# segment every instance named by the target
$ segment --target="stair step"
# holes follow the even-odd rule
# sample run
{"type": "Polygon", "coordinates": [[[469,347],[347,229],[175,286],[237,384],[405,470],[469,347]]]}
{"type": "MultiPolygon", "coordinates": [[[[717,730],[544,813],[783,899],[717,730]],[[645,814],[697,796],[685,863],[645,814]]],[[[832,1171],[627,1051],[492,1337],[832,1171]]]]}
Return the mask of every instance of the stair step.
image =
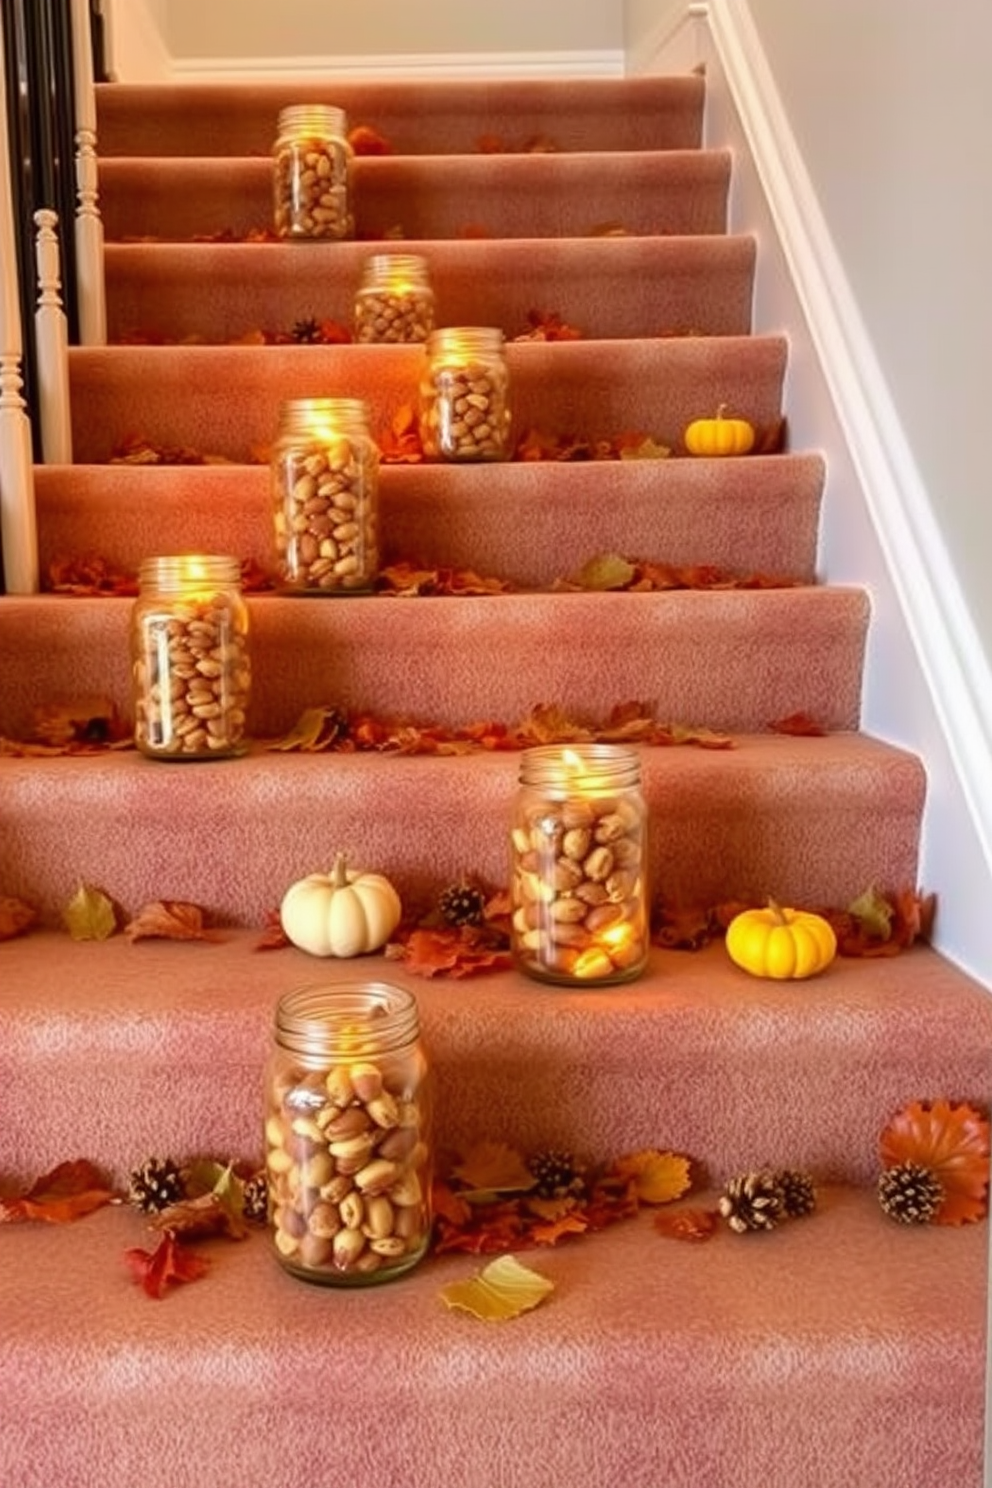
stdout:
{"type": "MultiPolygon", "coordinates": [[[[632,234],[711,234],[725,231],[731,157],[727,150],[634,151],[622,154],[455,155],[428,159],[406,156],[356,159],[352,173],[351,197],[356,237],[372,240],[401,237],[413,240],[487,236],[492,238],[583,237],[613,227],[632,234]]],[[[273,169],[269,159],[134,157],[102,161],[99,192],[107,241],[151,237],[174,241],[220,233],[244,234],[273,228],[273,169]]],[[[333,255],[336,243],[322,245],[333,255]]]]}
{"type": "Polygon", "coordinates": [[[282,1274],[262,1235],[196,1247],[211,1258],[209,1276],[152,1306],[125,1270],[123,1250],[155,1243],[141,1216],[107,1208],[73,1225],[10,1226],[0,1286],[5,1328],[0,1458],[26,1467],[20,1482],[136,1483],[161,1488],[192,1481],[190,1471],[247,1488],[311,1483],[317,1460],[356,1483],[468,1482],[475,1488],[528,1488],[555,1480],[697,1488],[700,1483],[840,1488],[883,1483],[904,1488],[981,1488],[985,1253],[983,1228],[908,1230],[889,1221],[866,1192],[837,1187],[822,1194],[820,1213],[765,1236],[719,1236],[706,1245],[676,1245],[655,1234],[647,1214],[598,1235],[520,1257],[556,1287],[542,1307],[509,1326],[491,1327],[442,1306],[440,1288],[478,1273],[484,1257],[431,1257],[403,1280],[346,1294],[308,1286],[282,1274]],[[315,1433],[316,1414],[337,1401],[326,1440],[315,1433]]]}
{"type": "MultiPolygon", "coordinates": [[[[530,311],[554,312],[588,338],[631,338],[662,334],[741,335],[749,332],[755,244],[751,237],[710,235],[699,237],[553,239],[417,243],[417,251],[429,264],[438,325],[495,325],[510,339],[527,331],[530,311]]],[[[108,339],[112,342],[133,338],[230,342],[258,330],[289,333],[295,323],[313,317],[351,327],[355,292],[373,246],[357,242],[336,244],[331,256],[323,244],[107,244],[108,339]]]]}
{"type": "Polygon", "coordinates": [[[697,76],[648,77],[616,79],[356,80],[334,76],[326,79],[251,83],[250,87],[187,83],[180,87],[118,83],[96,86],[99,156],[269,155],[274,143],[280,109],[296,103],[331,102],[345,110],[350,128],[364,125],[378,130],[397,155],[473,153],[485,135],[502,142],[508,150],[524,151],[533,139],[544,136],[562,152],[625,150],[688,149],[700,143],[704,100],[704,80],[697,76]]]}
{"type": "MultiPolygon", "coordinates": [[[[405,557],[432,566],[467,568],[537,588],[578,571],[593,555],[610,552],[675,565],[709,564],[739,574],[782,575],[808,584],[814,581],[823,463],[819,455],[780,455],[745,459],[510,463],[493,466],[382,465],[379,482],[383,565],[405,557]]],[[[273,565],[272,500],[269,467],[225,465],[179,467],[114,465],[38,467],[34,471],[41,572],[46,576],[54,560],[91,553],[97,540],[103,560],[134,575],[142,558],[155,552],[220,551],[251,559],[268,573],[273,565]]]]}
{"type": "MultiPolygon", "coordinates": [[[[661,722],[756,732],[793,713],[804,712],[828,730],[853,729],[858,725],[863,647],[869,612],[868,596],[856,589],[801,587],[749,590],[483,595],[469,598],[361,596],[316,599],[263,595],[249,599],[252,673],[251,733],[265,739],[286,732],[306,707],[332,704],[349,712],[430,721],[453,728],[492,719],[512,726],[539,704],[555,703],[594,722],[603,723],[615,706],[636,697],[649,702],[661,722]],[[777,643],[781,634],[791,635],[788,648],[777,643]]],[[[30,596],[6,605],[0,615],[1,729],[11,736],[25,737],[39,706],[99,692],[130,713],[129,600],[30,596]]]]}
{"type": "Polygon", "coordinates": [[[396,982],[414,992],[436,1072],[438,1133],[445,1151],[486,1138],[504,1140],[529,1152],[556,1145],[594,1162],[645,1146],[661,1146],[690,1155],[711,1183],[762,1165],[807,1168],[819,1181],[870,1182],[878,1170],[877,1136],[893,1112],[911,1099],[983,1100],[992,1068],[992,1004],[982,989],[921,944],[894,957],[866,961],[841,957],[820,977],[792,985],[752,978],[731,964],[720,942],[697,952],[654,950],[647,974],[626,986],[593,991],[546,987],[509,970],[457,982],[414,977],[397,961],[379,955],[324,962],[292,947],[260,953],[258,931],[226,931],[214,945],[145,941],[72,942],[63,932],[40,931],[4,947],[7,975],[0,996],[0,1065],[7,1094],[0,1138],[0,1171],[22,1181],[65,1158],[85,1154],[122,1180],[146,1155],[168,1153],[181,1162],[204,1152],[253,1160],[260,1155],[262,1071],[276,1000],[294,986],[369,978],[396,982]]]}
{"type": "MultiPolygon", "coordinates": [[[[96,884],[132,913],[157,898],[190,899],[220,921],[260,926],[292,882],[344,848],[358,866],[389,872],[411,912],[428,907],[441,887],[470,870],[495,887],[507,883],[509,822],[520,759],[512,753],[443,757],[339,753],[320,757],[256,751],[236,762],[196,765],[146,760],[129,751],[81,758],[0,758],[5,838],[4,889],[56,917],[81,882],[96,884]]],[[[644,788],[651,812],[650,854],[652,894],[691,906],[768,898],[805,905],[844,905],[875,883],[883,892],[916,885],[919,826],[925,791],[925,773],[916,757],[857,734],[836,734],[817,739],[744,734],[730,750],[714,751],[687,746],[643,749],[644,788]]]]}
{"type": "MultiPolygon", "coordinates": [[[[72,348],[69,353],[73,454],[76,463],[100,463],[128,434],[141,433],[157,442],[248,463],[274,436],[281,400],[295,397],[344,395],[366,399],[373,428],[380,437],[400,409],[415,405],[424,349],[416,346],[302,346],[187,346],[72,348]]],[[[514,444],[530,428],[591,441],[610,440],[625,432],[642,431],[677,452],[684,452],[683,431],[692,419],[713,414],[721,404],[764,431],[774,427],[780,418],[788,342],[780,335],[596,342],[516,343],[507,347],[514,444]]]]}

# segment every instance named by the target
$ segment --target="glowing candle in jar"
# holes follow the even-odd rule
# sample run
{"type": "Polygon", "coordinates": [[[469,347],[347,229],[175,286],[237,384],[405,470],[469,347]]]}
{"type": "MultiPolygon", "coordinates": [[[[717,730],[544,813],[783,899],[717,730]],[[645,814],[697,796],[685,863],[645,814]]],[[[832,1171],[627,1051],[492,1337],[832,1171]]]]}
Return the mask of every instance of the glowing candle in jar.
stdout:
{"type": "Polygon", "coordinates": [[[510,832],[513,851],[513,950],[521,969],[540,979],[563,983],[613,983],[637,976],[647,960],[648,928],[646,883],[646,806],[640,792],[640,760],[635,749],[592,742],[559,749],[547,746],[525,751],[516,819],[510,832]]]}

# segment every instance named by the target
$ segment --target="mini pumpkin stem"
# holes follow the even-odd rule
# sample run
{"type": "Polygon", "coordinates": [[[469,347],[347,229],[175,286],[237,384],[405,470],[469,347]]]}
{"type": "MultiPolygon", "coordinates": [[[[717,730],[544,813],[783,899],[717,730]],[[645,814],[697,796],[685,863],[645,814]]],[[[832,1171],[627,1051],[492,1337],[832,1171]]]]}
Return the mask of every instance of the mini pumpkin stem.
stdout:
{"type": "Polygon", "coordinates": [[[333,886],[338,889],[348,886],[349,882],[347,871],[347,858],[345,853],[338,851],[330,875],[333,886]]]}
{"type": "Polygon", "coordinates": [[[773,897],[769,897],[767,907],[775,921],[776,925],[783,926],[789,923],[787,915],[779,903],[773,897]]]}
{"type": "Polygon", "coordinates": [[[718,405],[715,417],[719,420],[725,417],[727,406],[726,402],[722,402],[718,405]]]}

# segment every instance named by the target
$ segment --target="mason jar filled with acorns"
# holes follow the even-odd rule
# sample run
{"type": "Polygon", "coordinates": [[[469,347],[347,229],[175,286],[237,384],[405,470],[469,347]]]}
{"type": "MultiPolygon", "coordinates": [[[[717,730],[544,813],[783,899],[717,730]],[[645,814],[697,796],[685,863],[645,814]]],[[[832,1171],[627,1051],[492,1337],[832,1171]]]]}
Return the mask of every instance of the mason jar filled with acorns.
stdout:
{"type": "Polygon", "coordinates": [[[631,748],[602,742],[563,746],[541,746],[524,751],[511,831],[512,949],[518,967],[537,979],[567,985],[609,984],[631,980],[644,970],[649,952],[649,900],[647,880],[647,806],[641,790],[640,756],[631,748]]]}
{"type": "Polygon", "coordinates": [[[431,1075],[421,1037],[417,1002],[408,990],[376,980],[299,987],[278,1000],[265,1082],[265,1138],[270,1232],[277,1261],[295,1277],[332,1286],[359,1286],[396,1278],[413,1268],[428,1251],[431,1230],[432,1124],[431,1075]]]}

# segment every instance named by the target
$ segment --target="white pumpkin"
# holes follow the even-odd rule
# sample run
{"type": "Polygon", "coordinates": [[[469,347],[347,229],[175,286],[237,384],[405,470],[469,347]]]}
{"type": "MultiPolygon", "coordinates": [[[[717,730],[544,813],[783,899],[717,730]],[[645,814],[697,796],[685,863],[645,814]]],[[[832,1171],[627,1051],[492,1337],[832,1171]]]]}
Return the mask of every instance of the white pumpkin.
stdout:
{"type": "Polygon", "coordinates": [[[339,854],[330,873],[309,875],[291,885],[280,905],[280,918],[283,930],[293,944],[315,956],[349,958],[379,949],[387,942],[401,919],[402,911],[400,898],[389,880],[380,874],[349,871],[344,854],[339,854]]]}

